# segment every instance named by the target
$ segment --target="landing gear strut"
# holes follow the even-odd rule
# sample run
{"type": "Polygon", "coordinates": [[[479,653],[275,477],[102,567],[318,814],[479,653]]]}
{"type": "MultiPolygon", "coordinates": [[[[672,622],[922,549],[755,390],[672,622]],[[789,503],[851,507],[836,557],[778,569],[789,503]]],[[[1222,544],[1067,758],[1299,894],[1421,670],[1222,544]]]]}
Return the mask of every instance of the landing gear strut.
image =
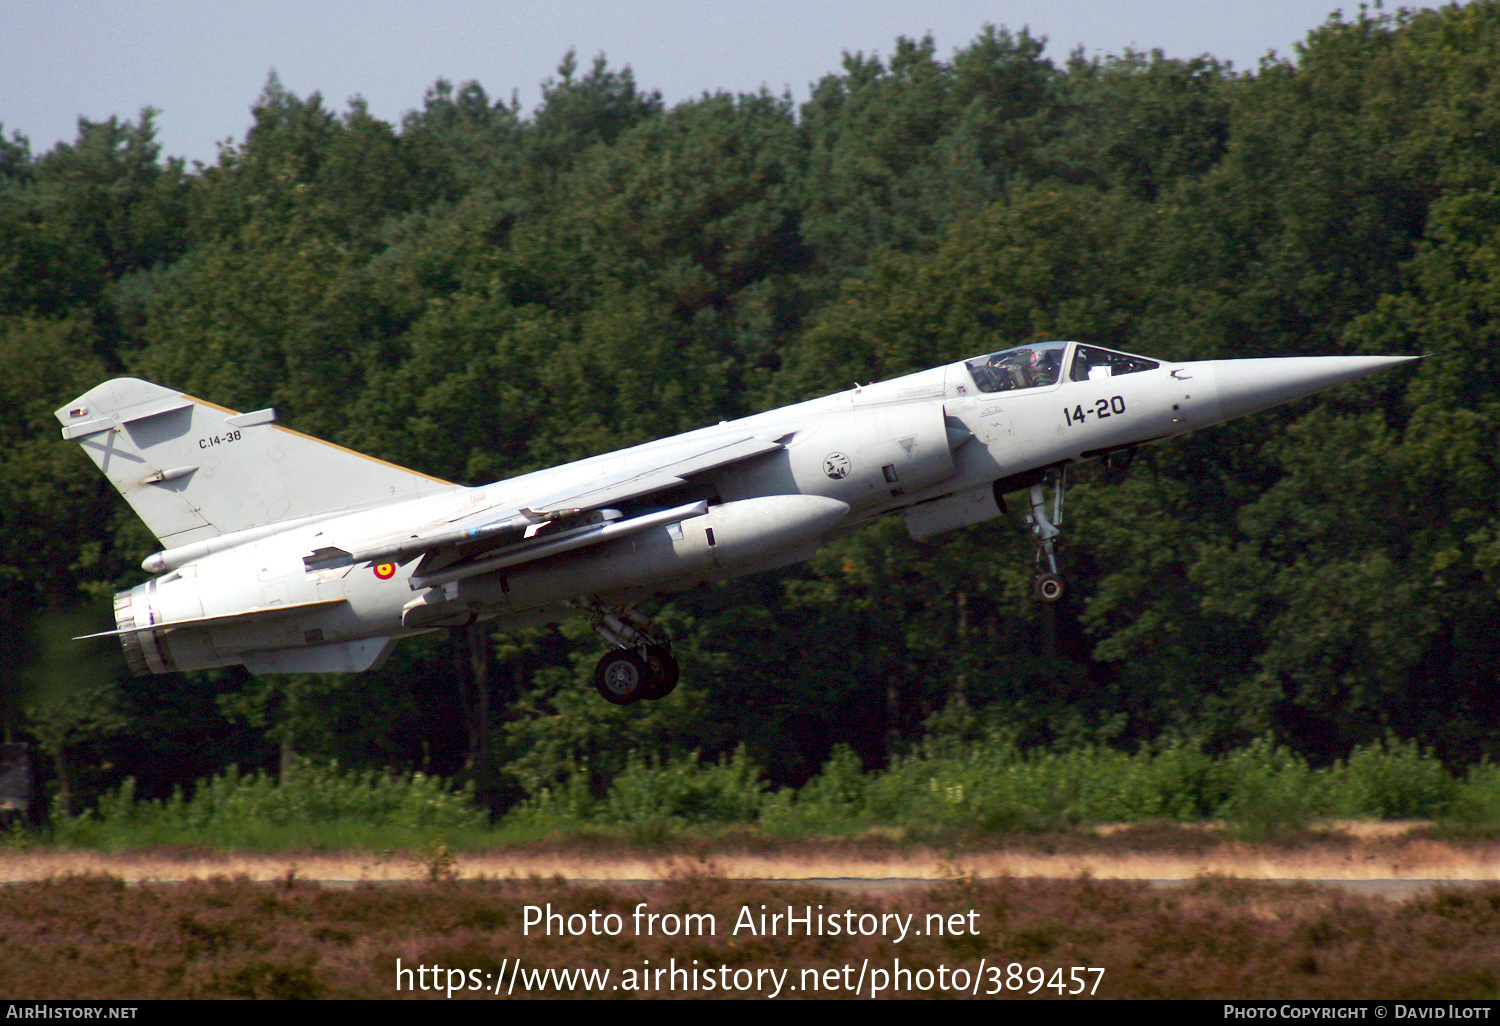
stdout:
{"type": "Polygon", "coordinates": [[[1048,480],[1053,488],[1053,507],[1051,519],[1047,516],[1045,490],[1040,482],[1029,487],[1030,511],[1026,518],[1033,538],[1037,571],[1032,584],[1033,597],[1038,601],[1050,605],[1060,601],[1066,590],[1065,582],[1058,572],[1054,540],[1061,534],[1058,525],[1062,523],[1066,468],[1060,468],[1048,473],[1048,480]]]}
{"type": "Polygon", "coordinates": [[[594,682],[599,694],[612,704],[627,705],[643,699],[655,700],[665,697],[677,687],[680,669],[672,654],[669,635],[631,607],[610,607],[595,605],[590,608],[593,630],[616,649],[599,659],[595,669],[594,682]]]}

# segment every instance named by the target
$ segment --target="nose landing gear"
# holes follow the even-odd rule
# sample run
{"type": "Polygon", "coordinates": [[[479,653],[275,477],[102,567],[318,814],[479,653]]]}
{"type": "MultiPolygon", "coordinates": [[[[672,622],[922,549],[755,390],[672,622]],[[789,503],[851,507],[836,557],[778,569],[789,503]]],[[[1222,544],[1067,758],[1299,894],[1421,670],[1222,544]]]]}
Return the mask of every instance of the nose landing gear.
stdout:
{"type": "Polygon", "coordinates": [[[596,605],[591,608],[593,629],[606,641],[616,647],[597,662],[594,675],[595,686],[602,697],[613,704],[626,705],[645,699],[655,701],[675,691],[679,678],[679,667],[672,654],[668,635],[647,618],[629,607],[608,607],[596,605]]]}
{"type": "Polygon", "coordinates": [[[1048,473],[1048,478],[1053,488],[1053,509],[1051,519],[1047,516],[1045,490],[1040,482],[1029,487],[1030,511],[1026,517],[1033,538],[1037,571],[1032,583],[1032,594],[1037,601],[1050,605],[1059,602],[1066,592],[1065,582],[1058,572],[1054,540],[1061,534],[1059,526],[1062,522],[1066,472],[1064,467],[1048,473]]]}

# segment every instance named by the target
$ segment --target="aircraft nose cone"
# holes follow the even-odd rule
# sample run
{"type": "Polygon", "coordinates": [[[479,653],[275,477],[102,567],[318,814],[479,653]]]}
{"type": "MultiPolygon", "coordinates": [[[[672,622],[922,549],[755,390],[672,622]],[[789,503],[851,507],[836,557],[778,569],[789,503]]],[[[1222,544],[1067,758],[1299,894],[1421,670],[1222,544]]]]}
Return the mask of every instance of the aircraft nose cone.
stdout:
{"type": "Polygon", "coordinates": [[[1356,380],[1383,369],[1420,359],[1409,356],[1345,356],[1341,357],[1303,357],[1219,360],[1188,364],[1173,373],[1173,377],[1197,388],[1201,394],[1211,388],[1215,397],[1205,410],[1210,418],[1199,423],[1219,423],[1297,400],[1337,385],[1356,380]]]}

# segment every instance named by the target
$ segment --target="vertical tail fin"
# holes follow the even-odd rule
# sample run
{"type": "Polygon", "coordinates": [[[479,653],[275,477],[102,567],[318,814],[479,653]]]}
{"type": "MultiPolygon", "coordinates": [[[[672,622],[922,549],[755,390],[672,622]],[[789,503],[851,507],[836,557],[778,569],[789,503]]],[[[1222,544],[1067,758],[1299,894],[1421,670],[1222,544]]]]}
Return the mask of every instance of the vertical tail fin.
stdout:
{"type": "Polygon", "coordinates": [[[65,440],[77,441],[165,546],[175,546],[298,517],[417,496],[452,487],[445,482],[273,425],[274,410],[240,414],[170,389],[133,378],[117,378],[96,387],[56,412],[65,440]]]}

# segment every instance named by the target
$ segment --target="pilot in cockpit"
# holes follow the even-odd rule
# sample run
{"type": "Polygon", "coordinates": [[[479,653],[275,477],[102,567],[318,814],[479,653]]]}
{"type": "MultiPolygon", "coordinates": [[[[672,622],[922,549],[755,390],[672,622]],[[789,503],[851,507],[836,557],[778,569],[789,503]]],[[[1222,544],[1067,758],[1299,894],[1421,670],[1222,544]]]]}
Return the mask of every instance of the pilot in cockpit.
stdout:
{"type": "Polygon", "coordinates": [[[1030,387],[1029,380],[1030,374],[1029,365],[1030,359],[1036,355],[1032,350],[1024,348],[993,354],[988,361],[989,378],[995,391],[1007,391],[1013,389],[1030,387]]]}
{"type": "Polygon", "coordinates": [[[997,379],[1010,382],[1008,388],[1023,389],[1054,384],[1057,380],[1058,354],[1057,350],[1035,349],[1024,347],[997,356],[991,365],[997,379]]]}
{"type": "Polygon", "coordinates": [[[1002,351],[969,362],[968,366],[980,390],[989,393],[1049,386],[1057,383],[1060,371],[1062,354],[1068,343],[1053,342],[1035,344],[1002,351]]]}

